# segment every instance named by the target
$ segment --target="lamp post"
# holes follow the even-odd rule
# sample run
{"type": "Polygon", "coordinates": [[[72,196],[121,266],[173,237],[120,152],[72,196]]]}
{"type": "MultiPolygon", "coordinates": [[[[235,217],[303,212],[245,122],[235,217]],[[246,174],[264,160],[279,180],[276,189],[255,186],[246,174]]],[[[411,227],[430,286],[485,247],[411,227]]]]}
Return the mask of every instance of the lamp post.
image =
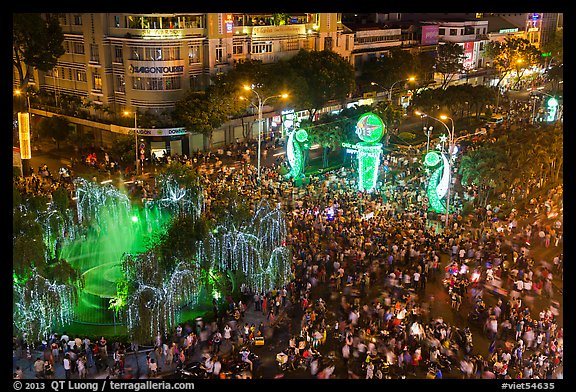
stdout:
{"type": "Polygon", "coordinates": [[[448,131],[449,136],[448,141],[448,158],[450,177],[448,183],[447,189],[446,210],[445,227],[448,227],[449,221],[449,213],[451,192],[452,174],[452,156],[454,145],[454,122],[452,118],[441,114],[440,118],[444,120],[450,119],[451,123],[451,132],[447,125],[443,122],[442,122],[448,131]]]}
{"type": "MultiPolygon", "coordinates": [[[[252,91],[256,96],[258,100],[258,107],[257,105],[258,113],[258,120],[259,124],[258,131],[257,167],[257,176],[259,181],[260,179],[261,153],[261,135],[263,130],[262,121],[262,113],[263,107],[268,100],[274,98],[280,97],[283,98],[287,98],[289,94],[282,94],[274,95],[263,98],[261,96],[255,88],[255,85],[249,85],[251,86],[244,85],[243,88],[248,91],[252,91]]],[[[241,99],[245,99],[242,96],[241,99]]]]}
{"type": "Polygon", "coordinates": [[[397,81],[392,84],[389,90],[389,94],[388,99],[390,101],[392,101],[392,92],[395,84],[402,82],[410,81],[414,81],[415,79],[415,77],[408,77],[410,78],[399,80],[397,81]]]}
{"type": "Polygon", "coordinates": [[[375,82],[371,82],[371,85],[376,86],[378,86],[387,92],[388,96],[388,101],[392,102],[392,92],[394,87],[397,83],[409,81],[414,81],[415,79],[415,77],[410,77],[408,78],[399,80],[393,83],[389,89],[387,89],[383,87],[379,84],[375,82]]]}
{"type": "Polygon", "coordinates": [[[431,126],[424,126],[423,131],[424,129],[424,133],[427,137],[427,149],[426,151],[428,154],[429,150],[430,137],[433,130],[433,127],[431,126]]]}
{"type": "MultiPolygon", "coordinates": [[[[137,111],[134,111],[134,126],[135,146],[135,163],[136,177],[138,174],[138,168],[139,164],[138,153],[138,144],[137,123],[137,111]]],[[[126,111],[124,113],[125,116],[129,116],[132,112],[126,111]]]]}

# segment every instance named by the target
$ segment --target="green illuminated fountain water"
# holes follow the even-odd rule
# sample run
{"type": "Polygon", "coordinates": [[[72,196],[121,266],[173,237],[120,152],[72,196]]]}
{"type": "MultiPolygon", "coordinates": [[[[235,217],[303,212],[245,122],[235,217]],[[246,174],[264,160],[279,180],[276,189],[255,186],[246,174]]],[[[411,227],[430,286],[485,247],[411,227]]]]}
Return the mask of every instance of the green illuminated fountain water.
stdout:
{"type": "Polygon", "coordinates": [[[83,180],[77,184],[77,204],[78,224],[68,236],[69,240],[61,248],[60,257],[81,271],[85,287],[80,291],[78,304],[75,310],[75,321],[83,323],[112,324],[116,322],[113,312],[109,309],[109,300],[116,295],[116,280],[122,276],[121,263],[124,255],[144,252],[151,235],[163,229],[170,219],[170,214],[155,206],[143,207],[132,205],[126,194],[110,185],[103,186],[83,180]]]}

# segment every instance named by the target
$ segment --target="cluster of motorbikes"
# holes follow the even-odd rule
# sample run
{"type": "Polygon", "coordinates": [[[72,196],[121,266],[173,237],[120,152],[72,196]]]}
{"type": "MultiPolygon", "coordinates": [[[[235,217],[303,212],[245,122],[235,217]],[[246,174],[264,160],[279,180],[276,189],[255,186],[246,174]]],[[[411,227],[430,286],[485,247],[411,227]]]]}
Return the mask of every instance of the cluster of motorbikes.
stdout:
{"type": "MultiPolygon", "coordinates": [[[[226,356],[219,358],[222,366],[218,378],[223,379],[252,379],[255,371],[259,365],[259,359],[258,355],[250,351],[246,357],[252,362],[252,368],[248,362],[242,360],[242,353],[240,352],[227,357],[226,356]]],[[[204,363],[200,361],[191,361],[177,366],[174,373],[174,377],[184,379],[205,379],[214,378],[214,376],[208,372],[204,363]]]]}

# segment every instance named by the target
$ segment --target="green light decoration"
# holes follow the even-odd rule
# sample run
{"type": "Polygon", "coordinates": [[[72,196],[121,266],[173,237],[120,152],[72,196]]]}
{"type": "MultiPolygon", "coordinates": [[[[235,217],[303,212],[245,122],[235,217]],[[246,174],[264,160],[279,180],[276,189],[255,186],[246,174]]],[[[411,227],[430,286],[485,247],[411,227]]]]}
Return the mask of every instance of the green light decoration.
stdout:
{"type": "Polygon", "coordinates": [[[359,119],[356,126],[356,133],[362,141],[369,143],[374,143],[379,141],[382,137],[384,133],[385,128],[383,122],[379,116],[369,112],[362,115],[359,119]]]}
{"type": "Polygon", "coordinates": [[[307,141],[308,139],[308,134],[306,130],[304,129],[299,129],[296,133],[295,137],[298,142],[303,143],[307,141]]]}
{"type": "Polygon", "coordinates": [[[431,151],[426,154],[424,161],[424,164],[429,167],[434,167],[440,163],[441,159],[440,154],[435,151],[431,151]]]}
{"type": "Polygon", "coordinates": [[[435,151],[431,151],[424,157],[424,163],[427,167],[432,169],[442,162],[442,164],[435,169],[428,182],[427,189],[427,195],[429,204],[429,208],[438,213],[445,213],[446,211],[445,200],[444,199],[446,195],[449,181],[450,181],[450,168],[448,160],[444,154],[441,154],[435,151]]]}
{"type": "Polygon", "coordinates": [[[356,144],[353,149],[357,151],[358,167],[358,176],[359,174],[358,187],[361,192],[371,192],[375,190],[377,186],[377,182],[378,172],[382,150],[382,143],[377,143],[382,137],[386,128],[379,116],[369,112],[361,115],[356,125],[356,133],[362,141],[356,144]]]}
{"type": "Polygon", "coordinates": [[[297,179],[301,177],[303,171],[304,161],[303,147],[300,143],[304,143],[308,141],[308,137],[307,130],[302,129],[292,131],[289,135],[287,145],[287,157],[291,170],[285,176],[286,179],[291,178],[297,179]]]}
{"type": "Polygon", "coordinates": [[[429,180],[427,190],[427,194],[429,202],[429,205],[431,209],[438,213],[445,213],[445,206],[440,199],[436,190],[436,186],[438,185],[442,171],[442,167],[438,167],[433,173],[429,180]]]}
{"type": "Polygon", "coordinates": [[[558,109],[559,102],[558,101],[555,97],[552,97],[547,100],[548,114],[546,120],[546,121],[550,122],[555,120],[557,111],[558,109]]]}
{"type": "Polygon", "coordinates": [[[376,186],[378,171],[382,149],[382,144],[380,143],[372,144],[364,142],[356,144],[359,169],[359,181],[358,185],[361,192],[365,191],[370,192],[374,190],[376,186]]]}

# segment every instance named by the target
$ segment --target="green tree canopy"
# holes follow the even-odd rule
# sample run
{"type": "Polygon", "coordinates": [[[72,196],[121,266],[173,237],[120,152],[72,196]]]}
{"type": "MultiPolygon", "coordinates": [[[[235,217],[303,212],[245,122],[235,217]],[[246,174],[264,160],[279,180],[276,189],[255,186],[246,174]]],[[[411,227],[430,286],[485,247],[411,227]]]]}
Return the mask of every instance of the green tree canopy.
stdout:
{"type": "Polygon", "coordinates": [[[45,72],[51,70],[56,65],[58,58],[64,54],[65,50],[62,45],[64,38],[60,25],[55,15],[47,13],[44,19],[40,13],[13,13],[13,65],[16,69],[19,75],[20,84],[18,88],[25,90],[30,77],[30,70],[34,68],[45,72]]]}
{"type": "Polygon", "coordinates": [[[39,135],[43,138],[52,138],[56,141],[58,150],[61,142],[67,139],[71,132],[68,121],[65,117],[59,116],[45,117],[40,123],[38,129],[39,135]]]}
{"type": "Polygon", "coordinates": [[[336,100],[342,103],[354,89],[355,85],[354,71],[350,63],[336,53],[328,50],[318,51],[309,51],[302,49],[297,55],[291,58],[288,62],[293,68],[296,75],[300,77],[306,83],[301,85],[299,89],[294,92],[294,102],[298,107],[307,109],[310,113],[310,119],[314,118],[317,111],[325,106],[329,101],[336,100]]]}

